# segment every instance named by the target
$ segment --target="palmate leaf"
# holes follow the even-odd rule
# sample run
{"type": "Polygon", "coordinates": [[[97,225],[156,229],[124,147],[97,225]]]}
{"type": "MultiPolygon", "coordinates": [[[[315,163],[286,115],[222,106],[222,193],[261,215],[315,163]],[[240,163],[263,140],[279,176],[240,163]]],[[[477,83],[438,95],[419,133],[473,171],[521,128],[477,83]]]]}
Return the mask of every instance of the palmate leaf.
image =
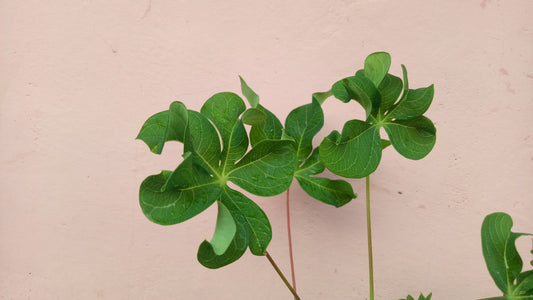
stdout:
{"type": "Polygon", "coordinates": [[[140,186],[140,205],[147,217],[157,223],[167,225],[179,223],[190,218],[204,210],[216,201],[219,210],[215,232],[211,241],[204,241],[200,246],[198,253],[198,261],[208,268],[219,268],[240,258],[248,247],[254,255],[263,255],[271,239],[271,231],[269,222],[263,211],[251,200],[244,195],[228,187],[226,182],[231,181],[252,194],[272,196],[285,191],[292,181],[296,159],[296,149],[293,141],[271,140],[271,136],[280,137],[281,126],[268,119],[268,111],[257,104],[251,113],[256,114],[252,123],[260,123],[263,131],[261,138],[256,138],[253,148],[247,153],[249,142],[242,118],[247,108],[243,101],[238,95],[231,93],[218,93],[207,100],[199,112],[188,110],[181,103],[177,106],[173,104],[169,110],[152,116],[143,127],[139,136],[152,149],[161,150],[165,141],[174,140],[184,142],[184,161],[174,171],[148,177],[140,186]],[[256,116],[266,116],[262,122],[256,116]]]}
{"type": "Polygon", "coordinates": [[[427,88],[409,89],[406,69],[402,64],[403,80],[388,73],[390,65],[390,56],[383,52],[377,52],[368,56],[365,62],[365,69],[358,71],[355,75],[336,82],[332,87],[332,93],[335,97],[344,102],[354,100],[362,105],[366,113],[366,120],[351,120],[345,123],[342,133],[333,132],[323,140],[320,146],[320,158],[327,168],[335,174],[352,178],[362,178],[375,171],[380,162],[382,149],[380,129],[384,128],[392,145],[398,153],[407,158],[416,160],[424,158],[433,149],[436,139],[436,130],[431,120],[423,116],[431,104],[434,94],[433,84],[427,88]]]}
{"type": "Polygon", "coordinates": [[[503,292],[507,299],[533,299],[533,271],[522,272],[523,263],[514,243],[519,236],[531,234],[515,233],[511,231],[513,224],[511,217],[504,213],[498,212],[486,216],[483,222],[481,230],[481,235],[483,254],[489,272],[498,288],[503,292]]]}

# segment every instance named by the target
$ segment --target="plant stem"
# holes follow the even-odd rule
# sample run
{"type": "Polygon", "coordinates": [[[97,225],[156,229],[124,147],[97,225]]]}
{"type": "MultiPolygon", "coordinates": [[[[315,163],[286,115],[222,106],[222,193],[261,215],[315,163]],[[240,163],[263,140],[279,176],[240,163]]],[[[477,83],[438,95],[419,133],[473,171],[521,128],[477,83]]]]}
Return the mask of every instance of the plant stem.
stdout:
{"type": "Polygon", "coordinates": [[[274,268],[277,273],[280,277],[287,287],[291,292],[294,296],[296,300],[301,300],[301,299],[297,294],[296,292],[290,284],[279,268],[270,255],[266,250],[265,253],[265,254],[267,258],[274,268]]]}
{"type": "Polygon", "coordinates": [[[370,177],[366,175],[366,208],[367,226],[368,248],[369,271],[370,298],[370,300],[374,300],[374,291],[373,268],[373,261],[372,242],[371,225],[370,202],[370,177]]]}
{"type": "Polygon", "coordinates": [[[287,222],[288,242],[289,248],[290,264],[291,268],[292,286],[296,292],[296,283],[295,274],[294,263],[292,245],[291,225],[290,224],[290,208],[289,201],[290,197],[289,196],[290,192],[290,188],[288,188],[286,194],[286,202],[287,218],[287,222]]]}

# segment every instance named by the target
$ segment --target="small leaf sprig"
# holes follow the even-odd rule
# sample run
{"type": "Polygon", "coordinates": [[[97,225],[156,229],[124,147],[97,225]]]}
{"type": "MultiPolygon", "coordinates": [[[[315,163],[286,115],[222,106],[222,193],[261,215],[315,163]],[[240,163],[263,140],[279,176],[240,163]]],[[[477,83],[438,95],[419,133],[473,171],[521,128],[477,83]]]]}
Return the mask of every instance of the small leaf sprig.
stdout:
{"type": "MultiPolygon", "coordinates": [[[[432,293],[431,293],[429,294],[427,295],[429,296],[423,296],[423,294],[420,294],[418,298],[418,300],[431,300],[432,297],[432,293]]],[[[399,300],[415,300],[415,298],[413,296],[409,295],[406,298],[402,299],[399,300]]]]}

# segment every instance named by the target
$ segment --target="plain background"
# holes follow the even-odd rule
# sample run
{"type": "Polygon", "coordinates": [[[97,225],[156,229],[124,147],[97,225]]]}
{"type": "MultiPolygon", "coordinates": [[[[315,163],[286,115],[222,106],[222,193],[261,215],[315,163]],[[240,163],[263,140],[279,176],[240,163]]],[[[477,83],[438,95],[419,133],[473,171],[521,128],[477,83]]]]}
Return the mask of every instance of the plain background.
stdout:
{"type": "MultiPolygon", "coordinates": [[[[388,148],[377,172],[372,175],[376,299],[390,300],[432,290],[435,300],[476,299],[500,294],[486,270],[480,247],[480,226],[485,215],[502,210],[513,216],[516,232],[533,232],[533,32],[533,0],[426,1],[367,0],[293,1],[77,0],[29,1],[0,1],[0,299],[293,299],[265,258],[246,253],[239,261],[219,270],[207,270],[195,260],[198,245],[213,234],[216,216],[215,206],[185,223],[167,227],[149,223],[138,206],[138,187],[146,176],[177,166],[181,157],[181,146],[169,143],[161,156],[153,155],[142,142],[134,139],[144,121],[178,99],[194,110],[217,91],[241,92],[237,75],[242,75],[261,98],[262,103],[284,120],[289,111],[310,101],[312,92],[328,90],[333,82],[362,68],[365,56],[377,50],[392,53],[391,73],[401,75],[400,64],[406,64],[412,88],[435,84],[435,99],[427,114],[437,126],[437,143],[432,153],[421,161],[410,161],[388,148]]],[[[333,208],[307,197],[296,184],[290,191],[298,289],[303,299],[368,299],[367,260],[363,180],[350,180],[359,197],[340,209],[333,208]]],[[[285,220],[284,195],[267,198],[253,197],[271,219],[274,235],[268,250],[289,276],[285,220]]],[[[324,104],[326,123],[317,140],[362,113],[357,104],[346,105],[331,99],[324,104]]],[[[519,242],[522,253],[530,260],[531,240],[523,237],[519,242]]]]}

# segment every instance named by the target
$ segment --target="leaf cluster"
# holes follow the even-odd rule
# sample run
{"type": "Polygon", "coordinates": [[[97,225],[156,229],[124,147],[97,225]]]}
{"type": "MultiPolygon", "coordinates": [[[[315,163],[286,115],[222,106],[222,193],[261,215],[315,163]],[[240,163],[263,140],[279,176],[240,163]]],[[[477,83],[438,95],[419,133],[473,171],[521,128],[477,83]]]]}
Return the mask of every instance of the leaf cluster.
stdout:
{"type": "Polygon", "coordinates": [[[375,171],[380,162],[383,148],[392,145],[404,157],[416,160],[423,158],[432,150],[436,140],[436,130],[431,120],[424,116],[432,101],[434,93],[433,85],[423,88],[409,89],[406,67],[402,65],[403,75],[403,80],[388,73],[391,61],[390,54],[383,52],[377,52],[368,56],[365,60],[364,69],[357,71],[354,76],[347,77],[334,83],[330,91],[318,95],[322,102],[329,94],[346,103],[352,100],[357,102],[364,108],[366,115],[366,120],[353,119],[346,122],[341,132],[334,131],[324,139],[320,145],[320,159],[331,172],[344,177],[353,178],[360,178],[365,177],[375,171]],[[380,128],[385,130],[389,139],[381,139],[380,128]]]}
{"type": "Polygon", "coordinates": [[[322,108],[316,100],[293,110],[286,119],[284,129],[279,119],[259,103],[259,97],[241,77],[242,92],[250,104],[249,109],[237,94],[226,92],[215,94],[205,102],[199,112],[187,109],[182,102],[173,102],[168,109],[152,116],[144,123],[137,138],[143,140],[153,153],[160,154],[166,142],[174,140],[183,144],[183,161],[172,171],[163,171],[159,174],[147,177],[140,186],[139,198],[142,211],[151,222],[163,225],[178,224],[195,216],[217,202],[218,211],[215,231],[212,240],[201,243],[197,256],[200,263],[209,268],[219,268],[235,261],[243,255],[247,248],[255,255],[263,255],[272,237],[271,225],[266,215],[257,204],[244,194],[228,185],[229,181],[247,192],[260,196],[274,196],[287,190],[295,177],[303,189],[311,196],[325,203],[339,207],[356,197],[350,184],[345,181],[314,176],[323,172],[325,168],[318,156],[318,150],[313,148],[312,139],[322,128],[324,121],[322,108]],[[247,131],[245,125],[251,126],[247,131]]]}
{"type": "Polygon", "coordinates": [[[503,292],[504,296],[502,299],[511,300],[533,300],[533,270],[522,272],[523,262],[516,248],[515,242],[520,236],[529,235],[533,235],[528,233],[516,233],[511,231],[513,224],[512,218],[507,213],[497,212],[486,216],[483,222],[481,230],[481,237],[483,254],[489,272],[498,288],[503,292]]]}

